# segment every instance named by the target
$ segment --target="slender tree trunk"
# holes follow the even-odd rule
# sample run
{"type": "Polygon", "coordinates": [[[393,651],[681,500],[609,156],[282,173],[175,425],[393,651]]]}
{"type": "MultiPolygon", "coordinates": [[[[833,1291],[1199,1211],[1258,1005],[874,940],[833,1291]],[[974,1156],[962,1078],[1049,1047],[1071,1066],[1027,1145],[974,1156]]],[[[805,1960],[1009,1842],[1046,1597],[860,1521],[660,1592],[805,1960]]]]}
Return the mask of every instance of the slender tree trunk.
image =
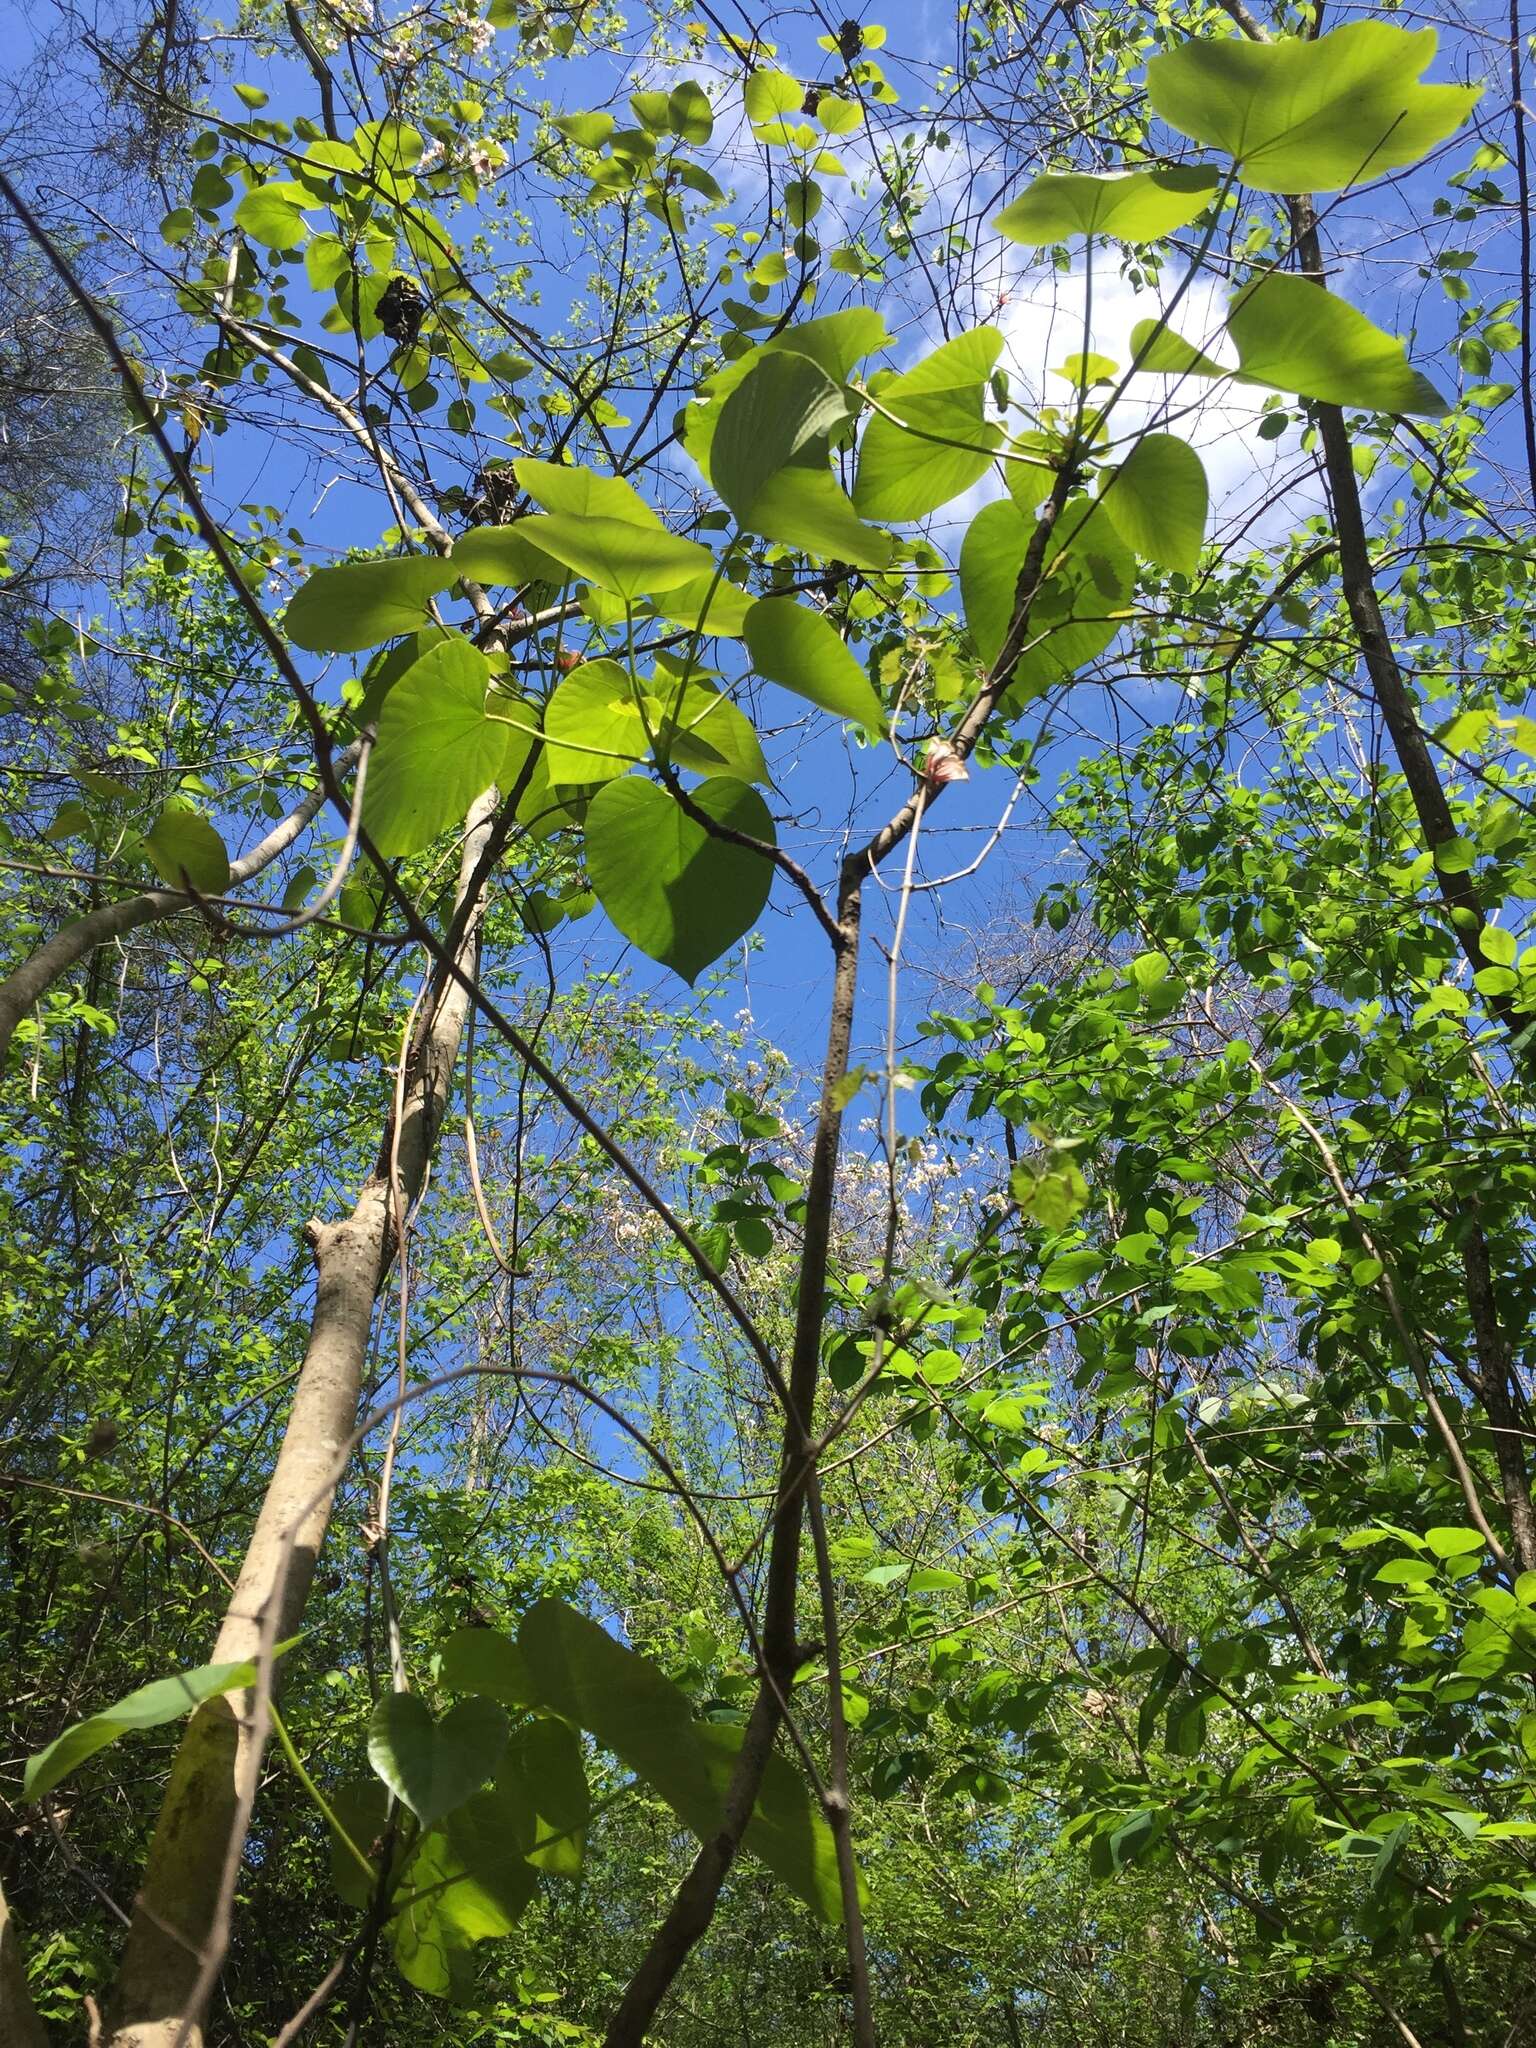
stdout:
{"type": "Polygon", "coordinates": [[[47,2048],[47,2035],[31,1999],[20,1950],[19,1938],[2,1888],[0,1888],[0,2041],[4,2048],[47,2048]]]}
{"type": "MultiPolygon", "coordinates": [[[[341,1453],[354,1430],[376,1298],[392,1264],[395,1236],[390,1189],[392,1153],[406,1209],[419,1197],[449,1098],[470,997],[459,981],[441,971],[435,977],[409,1052],[399,1133],[387,1123],[377,1162],[349,1217],[337,1223],[310,1222],[305,1232],[316,1261],[317,1287],[310,1336],[284,1438],[214,1652],[213,1662],[254,1658],[272,1597],[280,1599],[277,1638],[291,1636],[300,1622],[340,1476],[341,1453]]],[[[213,1931],[220,1883],[247,1790],[261,1767],[250,1727],[250,1695],[208,1701],[191,1719],[173,1766],[110,2006],[109,2048],[201,2048],[201,2015],[186,2011],[213,1931]]],[[[455,910],[457,964],[467,973],[473,968],[484,904],[483,886],[468,900],[479,858],[491,832],[497,796],[494,788],[476,802],[467,821],[455,910]]]]}

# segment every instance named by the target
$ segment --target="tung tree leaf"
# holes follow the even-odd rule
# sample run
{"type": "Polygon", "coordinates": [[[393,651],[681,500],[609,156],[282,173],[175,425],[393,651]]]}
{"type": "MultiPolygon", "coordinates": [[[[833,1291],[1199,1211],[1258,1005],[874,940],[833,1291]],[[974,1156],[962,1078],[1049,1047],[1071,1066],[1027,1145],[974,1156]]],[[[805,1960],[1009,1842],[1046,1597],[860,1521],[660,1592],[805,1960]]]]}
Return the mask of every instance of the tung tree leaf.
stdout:
{"type": "Polygon", "coordinates": [[[1075,235],[1100,234],[1131,242],[1148,242],[1192,221],[1205,208],[1220,182],[1219,170],[1206,166],[1180,166],[1154,170],[1099,176],[1080,173],[1048,173],[1039,177],[991,223],[999,232],[1020,245],[1035,247],[1061,242],[1075,235]]]}
{"type": "Polygon", "coordinates": [[[1437,389],[1410,365],[1401,342],[1374,325],[1363,313],[1306,277],[1269,272],[1231,300],[1226,323],[1240,360],[1236,370],[1225,367],[1151,320],[1138,323],[1131,337],[1142,370],[1224,376],[1328,403],[1395,413],[1439,417],[1449,409],[1437,389]]]}
{"type": "Polygon", "coordinates": [[[743,631],[746,613],[753,602],[752,596],[722,576],[717,578],[712,573],[656,596],[652,601],[655,610],[660,616],[711,636],[738,638],[743,631]]]}
{"type": "Polygon", "coordinates": [[[537,1695],[523,1655],[515,1642],[487,1628],[465,1627],[456,1630],[446,1641],[438,1657],[438,1678],[451,1691],[482,1694],[509,1705],[524,1706],[535,1704],[537,1695]]]}
{"type": "Polygon", "coordinates": [[[176,888],[188,884],[203,895],[219,895],[229,886],[230,866],[227,851],[219,833],[205,817],[184,803],[174,801],[164,807],[143,840],[144,848],[161,879],[176,888]]]}
{"type": "MultiPolygon", "coordinates": [[[[1054,530],[1043,583],[1032,604],[1025,651],[1018,662],[1013,689],[1029,697],[1075,671],[1100,654],[1115,636],[1134,589],[1135,564],[1095,500],[1083,497],[1068,504],[1054,530]]],[[[1010,499],[985,506],[973,521],[962,542],[959,567],[962,598],[967,624],[979,654],[990,664],[998,658],[1015,608],[1018,583],[1034,522],[1010,499]]]]}
{"type": "Polygon", "coordinates": [[[487,716],[488,663],[483,655],[459,635],[431,649],[396,682],[385,701],[378,721],[378,740],[370,760],[363,801],[363,825],[382,854],[394,856],[417,852],[460,821],[472,802],[496,780],[506,755],[508,727],[487,716]]]}
{"type": "Polygon", "coordinates": [[[808,449],[768,480],[754,503],[752,525],[759,534],[830,560],[877,572],[889,567],[894,545],[889,534],[864,523],[828,467],[826,452],[818,446],[808,449]]]}
{"type": "Polygon", "coordinates": [[[983,326],[949,340],[913,369],[881,389],[879,403],[906,424],[900,427],[879,414],[870,419],[861,448],[853,496],[854,510],[868,517],[903,520],[920,518],[959,495],[985,474],[1004,435],[1000,426],[983,421],[984,393],[1002,348],[1002,336],[997,329],[983,326]]]}
{"type": "Polygon", "coordinates": [[[511,587],[544,582],[559,587],[569,580],[566,567],[535,546],[521,523],[470,529],[455,542],[452,560],[456,572],[486,586],[511,587]]]}
{"type": "Polygon", "coordinates": [[[606,515],[558,513],[532,517],[519,524],[526,538],[567,568],[632,602],[649,593],[673,589],[714,570],[709,550],[660,528],[606,515]]]}
{"type": "MultiPolygon", "coordinates": [[[[651,742],[627,671],[616,660],[601,659],[580,663],[556,688],[545,710],[546,760],[550,784],[557,788],[598,783],[623,774],[651,754],[651,742]]],[[[647,713],[654,732],[660,722],[660,708],[652,702],[647,713]]]]}
{"type": "Polygon", "coordinates": [[[1246,183],[1257,190],[1281,193],[1335,191],[1413,162],[1462,125],[1481,89],[1416,83],[1437,51],[1435,30],[1408,31],[1380,21],[1348,23],[1313,40],[1286,37],[1259,44],[1242,38],[1190,41],[1148,62],[1146,76],[1151,106],[1170,127],[1234,156],[1246,183]]]}
{"type": "Polygon", "coordinates": [[[861,665],[823,617],[788,598],[767,598],[753,605],[746,618],[745,635],[754,669],[826,711],[877,733],[882,725],[882,708],[861,665]]]}
{"type": "Polygon", "coordinates": [[[660,672],[654,683],[656,703],[664,721],[661,734],[664,755],[676,764],[707,776],[725,776],[747,783],[768,781],[768,769],[756,733],[747,717],[711,684],[691,675],[686,680],[660,672]]]}
{"type": "Polygon", "coordinates": [[[255,1662],[247,1661],[203,1666],[149,1683],[102,1712],[68,1728],[49,1745],[29,1759],[24,1772],[23,1796],[30,1803],[51,1791],[85,1761],[129,1732],[162,1725],[187,1714],[206,1700],[253,1685],[256,1674],[255,1662]]]}
{"type": "Polygon", "coordinates": [[[1389,412],[1441,416],[1449,409],[1437,389],[1409,365],[1403,345],[1347,302],[1297,275],[1274,273],[1259,278],[1231,303],[1227,327],[1241,359],[1243,378],[1328,402],[1389,412]]]}
{"type": "Polygon", "coordinates": [[[1209,500],[1208,486],[1203,464],[1195,449],[1174,435],[1152,434],[1142,436],[1122,465],[1101,483],[1100,495],[1104,512],[1118,536],[1132,552],[1179,573],[1190,574],[1195,568],[1204,536],[1209,500]]]}
{"type": "Polygon", "coordinates": [[[602,516],[660,529],[662,522],[654,510],[621,478],[601,475],[592,471],[531,458],[520,458],[511,465],[518,483],[545,512],[583,517],[602,516]]]}
{"type": "Polygon", "coordinates": [[[429,599],[453,585],[463,571],[459,565],[438,557],[404,556],[338,565],[314,571],[291,600],[284,618],[284,632],[299,646],[311,651],[357,652],[427,626],[429,599]]]}
{"type": "Polygon", "coordinates": [[[514,1734],[498,1780],[534,1818],[533,1841],[526,1854],[536,1867],[564,1877],[579,1874],[590,1800],[578,1731],[565,1720],[545,1716],[536,1719],[514,1734]]]}
{"type": "Polygon", "coordinates": [[[508,1739],[508,1719],[501,1705],[477,1695],[457,1703],[438,1724],[418,1694],[397,1692],[381,1697],[369,1720],[368,1749],[370,1764],[387,1786],[427,1827],[459,1806],[496,1771],[508,1739]]]}
{"type": "MultiPolygon", "coordinates": [[[[607,783],[591,800],[585,820],[586,857],[593,890],[617,928],[649,957],[669,966],[690,983],[756,922],[769,895],[773,869],[766,857],[713,836],[683,810],[667,790],[635,776],[607,783]]],[[[732,778],[715,778],[689,793],[691,802],[716,821],[767,843],[774,843],[774,827],[765,803],[751,787],[732,778]]]]}
{"type": "Polygon", "coordinates": [[[825,439],[848,416],[849,404],[845,392],[809,357],[786,352],[764,354],[747,377],[726,397],[715,427],[711,450],[711,474],[719,494],[743,526],[752,524],[752,512],[764,484],[810,443],[825,439]]]}
{"type": "MultiPolygon", "coordinates": [[[[740,1729],[694,1722],[687,1696],[645,1659],[621,1645],[596,1624],[558,1601],[540,1600],[526,1613],[519,1630],[518,1645],[549,1709],[586,1730],[646,1781],[702,1840],[719,1825],[725,1789],[740,1741],[740,1729]]],[[[832,1837],[798,1772],[783,1757],[771,1755],[758,1803],[743,1842],[824,1919],[838,1920],[841,1908],[832,1837]]]]}
{"type": "Polygon", "coordinates": [[[305,187],[296,183],[272,182],[255,188],[244,195],[235,209],[234,223],[253,241],[270,248],[286,251],[301,247],[308,232],[302,217],[303,211],[320,203],[305,187]]]}
{"type": "MultiPolygon", "coordinates": [[[[365,1909],[374,1898],[382,1868],[382,1853],[374,1853],[387,1828],[389,1797],[387,1788],[377,1778],[340,1786],[329,1795],[331,1810],[351,1841],[374,1866],[374,1877],[368,1878],[334,1829],[329,1831],[331,1877],[338,1895],[348,1904],[365,1909]]],[[[397,1875],[404,1845],[397,1831],[390,1860],[390,1877],[397,1875]]]]}
{"type": "Polygon", "coordinates": [[[400,1905],[391,1927],[396,1962],[408,1983],[429,1994],[464,1999],[472,1990],[471,1948],[476,1941],[510,1934],[536,1890],[537,1878],[525,1855],[531,1843],[530,1817],[515,1793],[500,1789],[476,1793],[449,1816],[445,1824],[425,1834],[403,1875],[400,1905]]]}

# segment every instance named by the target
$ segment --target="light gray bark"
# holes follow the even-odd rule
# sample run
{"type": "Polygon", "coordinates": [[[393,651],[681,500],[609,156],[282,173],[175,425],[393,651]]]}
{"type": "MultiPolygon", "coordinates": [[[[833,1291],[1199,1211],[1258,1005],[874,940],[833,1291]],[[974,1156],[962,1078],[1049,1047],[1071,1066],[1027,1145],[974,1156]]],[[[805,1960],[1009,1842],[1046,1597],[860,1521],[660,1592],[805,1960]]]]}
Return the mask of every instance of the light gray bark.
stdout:
{"type": "MultiPolygon", "coordinates": [[[[418,1025],[405,1079],[399,1132],[386,1128],[377,1163],[351,1214],[338,1223],[311,1222],[306,1233],[316,1261],[317,1289],[308,1345],[286,1432],[211,1661],[236,1661],[256,1656],[273,1593],[279,1588],[278,1640],[297,1632],[339,1482],[343,1450],[355,1427],[375,1301],[392,1263],[395,1241],[390,1189],[392,1152],[406,1211],[419,1196],[450,1094],[470,998],[458,981],[440,972],[418,1025]]],[[[254,1784],[261,1761],[251,1730],[249,1694],[207,1702],[191,1719],[173,1765],[109,2011],[108,2048],[202,2048],[201,2015],[186,2012],[215,1923],[220,1881],[241,1814],[242,1792],[254,1784]]],[[[478,800],[467,819],[456,908],[464,902],[497,805],[494,788],[478,800]]],[[[461,970],[472,971],[483,910],[483,889],[466,916],[456,958],[461,970]]]]}

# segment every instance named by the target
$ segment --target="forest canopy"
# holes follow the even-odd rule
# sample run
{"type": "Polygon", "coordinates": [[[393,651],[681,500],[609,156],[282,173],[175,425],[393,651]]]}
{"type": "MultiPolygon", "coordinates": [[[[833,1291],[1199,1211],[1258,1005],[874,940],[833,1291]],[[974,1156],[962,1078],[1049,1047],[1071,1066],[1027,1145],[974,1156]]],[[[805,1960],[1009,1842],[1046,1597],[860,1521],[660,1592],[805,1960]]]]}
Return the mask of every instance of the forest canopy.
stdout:
{"type": "Polygon", "coordinates": [[[0,99],[0,1664],[0,2048],[383,2048],[395,2043],[781,2048],[1460,2048],[1536,2041],[1536,1277],[1536,738],[1530,38],[1519,3],[1426,10],[1218,0],[966,0],[868,13],[586,0],[48,0],[17,24],[0,99]]]}

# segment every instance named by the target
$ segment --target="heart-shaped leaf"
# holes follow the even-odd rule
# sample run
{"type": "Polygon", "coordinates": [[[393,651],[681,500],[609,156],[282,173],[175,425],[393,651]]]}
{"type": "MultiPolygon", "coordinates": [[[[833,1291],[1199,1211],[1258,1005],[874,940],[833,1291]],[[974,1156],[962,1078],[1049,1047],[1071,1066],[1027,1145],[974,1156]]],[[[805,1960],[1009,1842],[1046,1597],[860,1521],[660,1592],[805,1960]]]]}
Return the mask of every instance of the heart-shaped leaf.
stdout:
{"type": "MultiPolygon", "coordinates": [[[[585,821],[587,863],[594,891],[616,927],[648,956],[671,967],[690,983],[755,923],[767,899],[774,869],[766,857],[713,835],[685,811],[667,790],[635,776],[607,783],[592,799],[585,821]]],[[[774,843],[774,825],[764,802],[752,788],[732,778],[709,780],[690,793],[691,804],[719,823],[767,843],[774,843]]]]}
{"type": "Polygon", "coordinates": [[[463,571],[448,560],[436,557],[402,556],[335,566],[314,571],[291,600],[284,619],[285,633],[299,646],[312,651],[357,652],[428,625],[430,598],[450,587],[463,571]]]}
{"type": "Polygon", "coordinates": [[[1245,182],[1257,190],[1284,193],[1335,191],[1413,162],[1462,125],[1481,89],[1417,84],[1438,47],[1435,30],[1408,31],[1384,22],[1348,23],[1315,39],[1286,37],[1259,43],[1240,38],[1192,40],[1148,62],[1146,77],[1151,106],[1172,128],[1234,156],[1245,182]]]}
{"type": "Polygon", "coordinates": [[[765,352],[752,371],[725,400],[713,436],[710,468],[716,489],[741,523],[751,525],[753,508],[766,482],[810,443],[824,439],[848,417],[848,398],[818,364],[799,354],[765,352]]]}
{"type": "Polygon", "coordinates": [[[1204,538],[1209,498],[1206,475],[1200,457],[1189,444],[1172,435],[1147,434],[1138,441],[1123,464],[1103,483],[1100,493],[1105,513],[1119,538],[1136,554],[1187,576],[1194,570],[1204,538]]]}
{"type": "Polygon", "coordinates": [[[955,498],[985,475],[1003,438],[1002,428],[983,419],[984,394],[1004,341],[996,328],[980,327],[943,344],[915,368],[879,390],[879,404],[895,418],[875,415],[865,430],[853,495],[855,511],[868,518],[916,520],[955,498]]]}
{"type": "Polygon", "coordinates": [[[509,726],[487,716],[488,665],[484,656],[459,635],[426,652],[394,685],[384,703],[364,792],[363,824],[381,852],[393,856],[417,852],[462,820],[471,803],[497,778],[507,754],[509,726]]]}
{"type": "Polygon", "coordinates": [[[414,1693],[395,1692],[381,1698],[369,1720],[368,1751],[371,1766],[387,1786],[426,1826],[460,1806],[495,1773],[508,1739],[508,1720],[502,1706],[480,1696],[463,1700],[436,1724],[424,1701],[414,1693]]]}
{"type": "Polygon", "coordinates": [[[535,516],[520,523],[520,530],[539,549],[578,574],[632,601],[649,593],[676,588],[713,570],[713,560],[707,549],[659,528],[609,516],[560,513],[535,516]]]}
{"type": "Polygon", "coordinates": [[[164,807],[142,843],[161,879],[178,888],[187,883],[204,895],[219,895],[229,886],[230,866],[223,840],[208,820],[183,803],[174,802],[164,807]]]}
{"type": "Polygon", "coordinates": [[[1150,242],[1195,219],[1207,205],[1221,178],[1215,167],[1187,166],[1100,176],[1074,172],[1042,174],[991,223],[1002,234],[1025,247],[1046,246],[1078,235],[1100,234],[1131,242],[1150,242]]]}
{"type": "Polygon", "coordinates": [[[766,598],[752,606],[746,617],[746,641],[753,665],[760,673],[835,716],[856,723],[867,730],[878,731],[882,722],[881,706],[862,667],[824,618],[789,598],[766,598]]]}

